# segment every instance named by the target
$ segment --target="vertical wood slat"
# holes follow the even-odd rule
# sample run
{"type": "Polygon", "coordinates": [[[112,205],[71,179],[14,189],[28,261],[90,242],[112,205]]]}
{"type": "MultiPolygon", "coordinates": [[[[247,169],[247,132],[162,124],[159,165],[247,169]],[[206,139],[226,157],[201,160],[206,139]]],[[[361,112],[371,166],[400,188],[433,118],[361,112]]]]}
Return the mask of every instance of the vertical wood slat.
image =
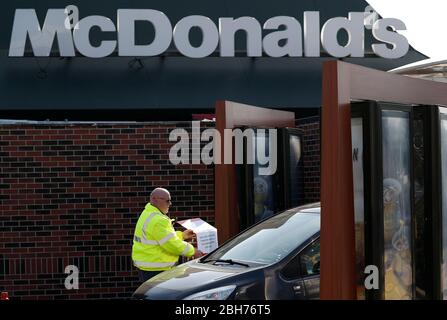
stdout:
{"type": "Polygon", "coordinates": [[[320,299],[355,299],[355,243],[352,171],[351,146],[350,92],[350,77],[349,70],[335,60],[323,66],[323,98],[322,121],[321,194],[322,217],[321,222],[321,270],[320,299]]]}

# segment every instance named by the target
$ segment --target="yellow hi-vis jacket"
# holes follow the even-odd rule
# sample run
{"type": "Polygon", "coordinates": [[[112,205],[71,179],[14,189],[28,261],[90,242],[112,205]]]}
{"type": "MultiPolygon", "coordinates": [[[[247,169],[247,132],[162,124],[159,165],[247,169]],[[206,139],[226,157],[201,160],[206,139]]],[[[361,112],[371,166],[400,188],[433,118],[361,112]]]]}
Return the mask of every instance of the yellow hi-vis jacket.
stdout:
{"type": "Polygon", "coordinates": [[[167,270],[173,267],[177,262],[180,255],[188,257],[193,256],[195,252],[194,247],[183,240],[183,235],[181,231],[175,232],[171,222],[171,219],[154,206],[148,203],[139,218],[135,229],[132,250],[132,257],[133,263],[137,268],[147,271],[156,271],[167,270]]]}

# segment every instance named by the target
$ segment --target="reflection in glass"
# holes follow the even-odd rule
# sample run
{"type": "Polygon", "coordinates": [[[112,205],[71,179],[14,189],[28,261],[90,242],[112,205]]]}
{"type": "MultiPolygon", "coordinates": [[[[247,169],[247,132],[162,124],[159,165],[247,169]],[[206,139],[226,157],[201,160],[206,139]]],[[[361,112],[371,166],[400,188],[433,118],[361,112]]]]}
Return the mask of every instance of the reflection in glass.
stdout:
{"type": "MultiPolygon", "coordinates": [[[[268,164],[264,165],[260,165],[257,161],[258,158],[256,156],[256,162],[253,166],[253,188],[254,210],[254,221],[255,223],[269,217],[274,213],[275,209],[274,205],[275,201],[274,192],[274,175],[259,175],[259,167],[268,167],[268,164]]],[[[254,147],[256,147],[262,144],[265,146],[265,154],[269,154],[269,136],[267,131],[264,135],[256,135],[254,147]]],[[[255,149],[255,154],[257,154],[257,150],[255,149]]]]}
{"type": "Polygon", "coordinates": [[[364,190],[363,145],[363,126],[361,118],[353,118],[351,121],[352,150],[353,168],[354,205],[355,223],[355,236],[356,258],[356,272],[357,294],[357,299],[361,300],[365,299],[364,276],[365,265],[364,244],[364,190]]]}
{"type": "Polygon", "coordinates": [[[318,275],[320,272],[320,243],[319,239],[305,248],[300,254],[300,259],[301,275],[305,277],[313,275],[318,275]]]}
{"type": "Polygon", "coordinates": [[[442,298],[447,301],[447,193],[447,128],[447,108],[440,108],[441,114],[441,153],[442,175],[442,251],[441,280],[442,298]]]}
{"type": "Polygon", "coordinates": [[[296,135],[290,134],[289,139],[290,152],[289,157],[290,162],[289,167],[290,173],[289,177],[290,181],[290,207],[294,207],[300,205],[304,198],[303,181],[303,167],[301,159],[302,159],[302,152],[301,141],[300,137],[296,135]]]}
{"type": "Polygon", "coordinates": [[[382,111],[382,118],[383,181],[384,250],[385,284],[385,299],[397,300],[413,298],[412,290],[413,285],[411,239],[411,199],[410,176],[410,125],[408,113],[395,111],[382,111]]]}

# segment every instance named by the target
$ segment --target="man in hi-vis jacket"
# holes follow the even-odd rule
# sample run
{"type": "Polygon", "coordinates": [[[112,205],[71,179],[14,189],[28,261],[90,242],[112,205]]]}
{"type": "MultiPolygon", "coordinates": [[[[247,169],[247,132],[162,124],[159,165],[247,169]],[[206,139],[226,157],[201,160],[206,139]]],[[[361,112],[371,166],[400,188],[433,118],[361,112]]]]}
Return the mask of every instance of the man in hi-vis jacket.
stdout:
{"type": "Polygon", "coordinates": [[[172,225],[171,219],[167,216],[169,209],[172,204],[171,197],[169,191],[163,188],[155,188],[150,195],[150,202],[145,207],[139,218],[135,229],[132,250],[132,257],[133,263],[139,270],[139,275],[140,281],[144,282],[162,271],[170,269],[177,263],[180,256],[199,258],[203,254],[186,241],[192,240],[195,235],[192,230],[179,231],[175,231],[172,225]]]}

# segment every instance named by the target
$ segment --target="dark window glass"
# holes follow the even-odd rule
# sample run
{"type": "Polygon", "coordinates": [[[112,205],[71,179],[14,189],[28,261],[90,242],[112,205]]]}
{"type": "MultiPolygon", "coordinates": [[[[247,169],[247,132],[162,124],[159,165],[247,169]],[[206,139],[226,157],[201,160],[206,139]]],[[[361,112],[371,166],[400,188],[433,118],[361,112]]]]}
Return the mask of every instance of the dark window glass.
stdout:
{"type": "Polygon", "coordinates": [[[415,202],[414,206],[415,214],[415,264],[416,268],[415,271],[416,299],[424,299],[427,294],[427,285],[426,281],[427,275],[427,271],[425,245],[427,235],[426,230],[428,226],[425,221],[424,187],[424,176],[425,172],[424,159],[424,128],[423,115],[420,113],[415,113],[414,117],[414,136],[413,140],[414,160],[414,196],[415,202]]]}
{"type": "MultiPolygon", "coordinates": [[[[268,130],[258,129],[256,132],[255,145],[254,143],[256,158],[256,162],[253,167],[253,177],[254,221],[255,223],[273,215],[275,211],[275,201],[277,201],[275,193],[275,182],[274,178],[276,173],[269,175],[264,175],[260,174],[260,167],[265,169],[273,165],[270,163],[260,164],[260,153],[262,158],[270,156],[270,152],[275,152],[275,150],[271,150],[270,139],[275,139],[276,135],[270,138],[268,130]]],[[[277,145],[277,140],[271,142],[277,145]]]]}
{"type": "Polygon", "coordinates": [[[317,275],[320,273],[320,242],[321,241],[317,240],[305,248],[300,254],[300,263],[301,275],[304,277],[308,276],[317,275]]]}
{"type": "Polygon", "coordinates": [[[299,265],[300,261],[300,257],[297,255],[285,266],[281,272],[284,278],[289,279],[296,279],[300,277],[300,270],[299,265]]]}

